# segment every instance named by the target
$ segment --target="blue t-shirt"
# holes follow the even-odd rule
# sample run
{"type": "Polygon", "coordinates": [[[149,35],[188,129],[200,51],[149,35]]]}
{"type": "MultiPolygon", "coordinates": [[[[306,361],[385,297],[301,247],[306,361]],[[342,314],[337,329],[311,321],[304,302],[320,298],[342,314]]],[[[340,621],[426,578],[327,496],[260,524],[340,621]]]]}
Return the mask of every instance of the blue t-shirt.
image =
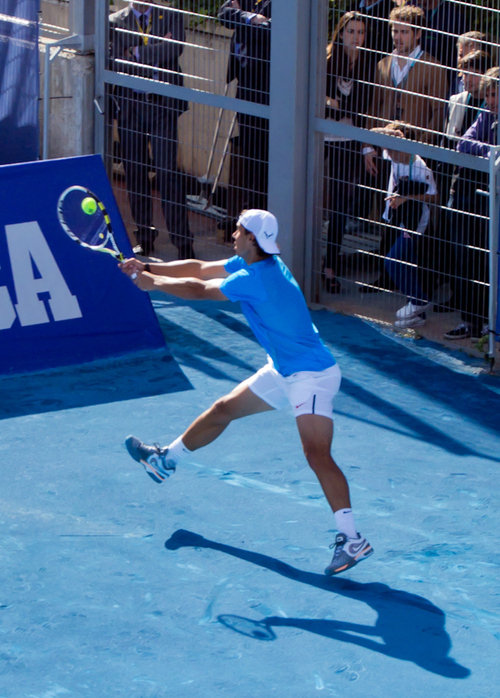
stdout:
{"type": "Polygon", "coordinates": [[[225,266],[230,275],[221,282],[220,289],[229,300],[241,302],[241,309],[257,339],[273,361],[275,369],[284,377],[300,371],[320,371],[335,365],[335,359],[320,339],[318,331],[312,322],[304,297],[296,281],[280,257],[276,256],[249,265],[238,255],[228,260],[225,266]]]}

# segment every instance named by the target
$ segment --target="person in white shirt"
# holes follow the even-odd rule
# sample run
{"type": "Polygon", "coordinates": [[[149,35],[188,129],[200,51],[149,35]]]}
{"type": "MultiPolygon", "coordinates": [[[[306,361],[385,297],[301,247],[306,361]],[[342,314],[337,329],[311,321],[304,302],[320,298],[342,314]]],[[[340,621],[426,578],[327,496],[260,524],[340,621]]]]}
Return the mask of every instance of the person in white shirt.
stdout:
{"type": "MultiPolygon", "coordinates": [[[[396,312],[395,328],[402,329],[421,326],[426,322],[426,312],[432,305],[429,288],[431,283],[430,262],[430,204],[436,203],[438,196],[436,183],[432,172],[421,157],[396,150],[386,150],[385,155],[391,163],[390,175],[385,200],[385,209],[382,215],[383,220],[393,229],[398,237],[385,257],[385,269],[396,286],[408,299],[408,303],[396,312]]],[[[376,129],[376,131],[401,138],[415,140],[415,133],[411,126],[402,122],[394,122],[384,129],[376,129]]]]}

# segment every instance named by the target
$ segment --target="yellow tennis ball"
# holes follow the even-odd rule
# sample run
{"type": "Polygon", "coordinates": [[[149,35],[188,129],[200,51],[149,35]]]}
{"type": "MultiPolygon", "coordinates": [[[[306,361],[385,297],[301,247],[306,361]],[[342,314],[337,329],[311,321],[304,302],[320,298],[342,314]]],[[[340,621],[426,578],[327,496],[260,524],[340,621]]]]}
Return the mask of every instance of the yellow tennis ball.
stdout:
{"type": "Polygon", "coordinates": [[[93,197],[87,197],[82,200],[81,207],[85,214],[91,215],[95,213],[97,209],[97,203],[93,197]]]}

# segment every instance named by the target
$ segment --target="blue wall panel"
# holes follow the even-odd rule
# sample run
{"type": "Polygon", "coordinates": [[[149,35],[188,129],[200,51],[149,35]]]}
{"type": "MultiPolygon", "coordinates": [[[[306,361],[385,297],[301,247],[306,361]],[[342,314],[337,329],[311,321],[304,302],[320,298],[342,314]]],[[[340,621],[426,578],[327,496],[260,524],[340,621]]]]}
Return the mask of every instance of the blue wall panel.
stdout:
{"type": "Polygon", "coordinates": [[[111,218],[116,241],[125,256],[132,256],[132,250],[100,156],[99,155],[28,163],[0,167],[0,373],[17,373],[80,363],[140,350],[164,347],[164,340],[148,295],[140,290],[118,269],[116,260],[110,255],[83,248],[69,238],[60,225],[57,215],[57,202],[62,192],[70,186],[79,185],[91,189],[103,202],[111,218]]]}

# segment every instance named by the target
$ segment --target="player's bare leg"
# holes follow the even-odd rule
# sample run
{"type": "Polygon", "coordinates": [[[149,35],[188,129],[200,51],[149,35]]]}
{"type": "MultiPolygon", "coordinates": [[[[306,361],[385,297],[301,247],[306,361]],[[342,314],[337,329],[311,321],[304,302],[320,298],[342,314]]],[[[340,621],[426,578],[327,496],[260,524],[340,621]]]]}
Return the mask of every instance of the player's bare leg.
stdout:
{"type": "Polygon", "coordinates": [[[296,420],[304,452],[310,466],[317,476],[326,498],[334,514],[339,530],[335,542],[333,559],[324,572],[330,576],[345,571],[373,553],[373,549],[365,538],[361,537],[354,528],[354,519],[352,514],[348,484],[344,475],[331,456],[331,447],[333,436],[333,420],[327,417],[312,414],[299,416],[296,420]]]}
{"type": "Polygon", "coordinates": [[[333,419],[319,415],[310,414],[297,417],[297,424],[305,456],[310,466],[317,476],[326,498],[333,512],[351,507],[348,484],[344,475],[331,456],[331,450],[333,435],[333,419]]]}
{"type": "Polygon", "coordinates": [[[181,437],[184,444],[189,451],[193,451],[207,445],[216,439],[227,427],[233,421],[237,419],[273,409],[269,404],[253,393],[244,381],[227,395],[219,399],[208,409],[197,418],[188,428],[181,437]]]}
{"type": "Polygon", "coordinates": [[[127,437],[125,444],[130,455],[143,466],[146,472],[156,483],[161,484],[176,468],[177,463],[192,452],[211,443],[223,432],[232,421],[246,416],[273,409],[270,405],[253,393],[244,381],[227,395],[219,399],[190,425],[184,434],[167,447],[161,447],[157,444],[149,445],[144,443],[134,436],[127,437]]]}

